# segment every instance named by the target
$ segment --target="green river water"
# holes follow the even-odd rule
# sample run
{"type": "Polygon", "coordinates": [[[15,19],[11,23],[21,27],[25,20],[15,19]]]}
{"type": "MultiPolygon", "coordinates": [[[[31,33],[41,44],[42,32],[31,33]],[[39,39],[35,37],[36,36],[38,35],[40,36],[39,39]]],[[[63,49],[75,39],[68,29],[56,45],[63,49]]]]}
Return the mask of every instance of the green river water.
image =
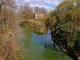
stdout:
{"type": "Polygon", "coordinates": [[[25,30],[25,32],[24,32],[24,36],[22,35],[23,38],[22,38],[21,43],[23,44],[22,46],[23,46],[23,48],[25,52],[23,54],[22,57],[19,58],[19,60],[72,60],[71,58],[64,54],[61,51],[57,51],[57,49],[54,46],[53,44],[54,44],[53,41],[51,40],[51,35],[50,35],[50,32],[48,32],[47,34],[44,34],[44,35],[38,35],[34,33],[32,31],[29,31],[29,30],[25,30]],[[25,36],[25,37],[24,37],[25,36]]]}

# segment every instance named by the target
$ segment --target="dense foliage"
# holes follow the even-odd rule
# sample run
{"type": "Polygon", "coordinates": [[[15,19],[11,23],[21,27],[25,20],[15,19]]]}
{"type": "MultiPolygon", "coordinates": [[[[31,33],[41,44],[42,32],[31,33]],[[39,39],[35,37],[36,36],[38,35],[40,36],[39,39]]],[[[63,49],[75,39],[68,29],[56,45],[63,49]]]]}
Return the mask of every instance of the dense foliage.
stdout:
{"type": "Polygon", "coordinates": [[[52,37],[55,42],[56,39],[57,43],[56,41],[57,45],[59,45],[60,48],[65,52],[66,50],[66,54],[68,51],[68,55],[69,55],[75,58],[77,57],[77,59],[80,59],[79,57],[80,55],[80,48],[79,50],[80,44],[80,36],[79,38],[80,34],[80,1],[78,0],[73,0],[75,1],[71,0],[64,0],[64,1],[60,3],[54,11],[51,11],[46,19],[46,26],[48,26],[48,28],[51,28],[49,29],[55,33],[52,33],[52,37]]]}
{"type": "Polygon", "coordinates": [[[67,31],[71,29],[73,30],[74,29],[79,29],[80,27],[80,1],[78,0],[73,0],[75,1],[70,0],[66,0],[62,2],[58,5],[60,6],[56,6],[58,7],[53,11],[49,12],[51,13],[49,14],[47,20],[46,18],[46,22],[47,22],[46,24],[47,26],[47,23],[49,24],[51,25],[49,26],[55,26],[55,24],[57,28],[60,27],[63,29],[67,29],[67,31]],[[51,22],[52,19],[52,23],[49,22],[51,22]],[[55,21],[56,23],[57,24],[54,23],[55,21]],[[67,27],[69,28],[64,28],[67,27]]]}

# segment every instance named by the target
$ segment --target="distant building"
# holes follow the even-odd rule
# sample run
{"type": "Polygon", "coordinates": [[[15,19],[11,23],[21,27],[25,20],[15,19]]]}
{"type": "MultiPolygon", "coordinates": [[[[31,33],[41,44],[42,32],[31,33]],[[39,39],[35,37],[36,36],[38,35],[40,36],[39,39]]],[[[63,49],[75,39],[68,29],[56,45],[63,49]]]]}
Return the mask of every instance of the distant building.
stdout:
{"type": "Polygon", "coordinates": [[[35,14],[35,19],[43,19],[44,18],[44,14],[39,12],[38,12],[36,13],[35,14]]]}

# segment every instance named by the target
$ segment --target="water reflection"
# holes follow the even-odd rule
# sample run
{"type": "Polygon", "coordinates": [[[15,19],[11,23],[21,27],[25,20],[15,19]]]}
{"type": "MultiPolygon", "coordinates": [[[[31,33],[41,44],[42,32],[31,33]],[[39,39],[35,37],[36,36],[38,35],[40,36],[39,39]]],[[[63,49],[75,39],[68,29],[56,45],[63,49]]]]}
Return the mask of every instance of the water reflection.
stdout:
{"type": "Polygon", "coordinates": [[[66,60],[70,60],[70,58],[62,53],[59,53],[55,47],[53,41],[51,39],[51,35],[49,31],[47,34],[42,35],[38,35],[34,33],[33,33],[30,31],[28,31],[28,33],[26,29],[26,39],[22,40],[23,41],[25,42],[23,46],[26,48],[23,48],[27,51],[24,53],[24,58],[22,59],[20,57],[20,60],[66,60]]]}

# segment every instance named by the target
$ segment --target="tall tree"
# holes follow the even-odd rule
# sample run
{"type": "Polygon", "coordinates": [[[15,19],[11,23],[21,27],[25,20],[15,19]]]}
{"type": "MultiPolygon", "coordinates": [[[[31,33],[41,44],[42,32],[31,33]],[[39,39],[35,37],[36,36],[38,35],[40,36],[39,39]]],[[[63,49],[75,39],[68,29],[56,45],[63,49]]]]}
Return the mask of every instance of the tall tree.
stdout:
{"type": "Polygon", "coordinates": [[[40,8],[37,6],[35,7],[34,8],[34,12],[37,13],[35,12],[40,12],[40,8]]]}
{"type": "MultiPolygon", "coordinates": [[[[6,16],[10,16],[9,12],[10,12],[11,10],[15,9],[17,6],[16,6],[16,1],[15,0],[0,0],[0,21],[2,21],[3,22],[3,30],[4,30],[4,24],[6,19],[7,24],[8,25],[8,22],[9,22],[9,17],[6,16]]],[[[11,18],[11,17],[10,18],[11,18]]]]}
{"type": "Polygon", "coordinates": [[[20,14],[24,20],[30,19],[33,18],[33,11],[29,4],[27,3],[25,4],[20,6],[20,14]]]}
{"type": "Polygon", "coordinates": [[[40,10],[40,12],[46,15],[47,13],[47,9],[45,7],[41,7],[40,10]]]}

